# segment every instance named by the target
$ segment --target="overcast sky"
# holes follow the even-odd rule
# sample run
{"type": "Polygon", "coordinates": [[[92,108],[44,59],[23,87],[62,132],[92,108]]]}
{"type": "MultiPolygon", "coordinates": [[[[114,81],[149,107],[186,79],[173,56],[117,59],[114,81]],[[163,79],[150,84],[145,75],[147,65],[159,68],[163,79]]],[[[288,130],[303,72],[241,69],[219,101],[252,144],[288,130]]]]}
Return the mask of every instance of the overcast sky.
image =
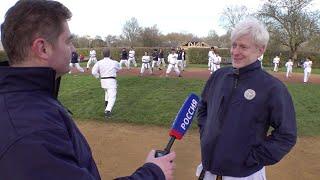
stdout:
{"type": "MultiPolygon", "coordinates": [[[[73,16],[69,24],[71,32],[78,35],[89,35],[93,37],[97,35],[105,37],[109,34],[114,35],[120,35],[122,32],[122,28],[126,21],[133,17],[137,18],[139,25],[143,27],[150,27],[156,24],[161,33],[166,34],[172,32],[192,33],[200,37],[207,36],[210,30],[214,30],[220,35],[224,34],[225,30],[220,25],[219,19],[222,13],[223,8],[230,5],[244,5],[251,10],[260,9],[264,1],[265,0],[221,0],[217,1],[213,0],[192,0],[190,1],[182,0],[100,0],[59,0],[72,11],[73,16]]],[[[10,7],[15,4],[16,0],[1,0],[0,11],[0,22],[3,22],[5,13],[8,9],[10,7]]],[[[315,2],[320,8],[320,0],[315,0],[315,2]]]]}

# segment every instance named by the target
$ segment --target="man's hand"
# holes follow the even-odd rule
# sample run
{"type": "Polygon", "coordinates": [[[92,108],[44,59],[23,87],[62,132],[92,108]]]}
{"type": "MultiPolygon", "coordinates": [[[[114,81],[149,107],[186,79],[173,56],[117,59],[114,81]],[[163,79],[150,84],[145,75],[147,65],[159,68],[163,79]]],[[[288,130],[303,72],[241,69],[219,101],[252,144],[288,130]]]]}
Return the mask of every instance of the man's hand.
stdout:
{"type": "Polygon", "coordinates": [[[155,158],[155,150],[151,150],[148,155],[146,159],[146,163],[153,163],[159,166],[163,172],[166,178],[166,180],[172,180],[173,178],[173,174],[175,167],[175,163],[172,161],[174,160],[176,156],[175,152],[170,152],[170,153],[166,155],[161,157],[155,158]]]}

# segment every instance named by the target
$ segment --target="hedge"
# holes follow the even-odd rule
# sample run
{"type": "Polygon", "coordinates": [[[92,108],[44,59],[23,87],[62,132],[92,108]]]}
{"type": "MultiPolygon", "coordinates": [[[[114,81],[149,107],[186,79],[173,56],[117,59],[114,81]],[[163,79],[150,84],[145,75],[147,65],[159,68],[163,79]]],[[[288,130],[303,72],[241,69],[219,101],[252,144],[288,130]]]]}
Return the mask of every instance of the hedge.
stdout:
{"type": "MultiPolygon", "coordinates": [[[[208,62],[208,53],[210,49],[211,48],[189,48],[187,51],[187,59],[188,59],[190,63],[195,64],[207,64],[208,62]]],[[[221,48],[216,51],[216,53],[220,55],[221,59],[223,64],[227,64],[231,63],[230,52],[230,50],[226,48],[221,48]]]]}
{"type": "MultiPolygon", "coordinates": [[[[141,59],[145,52],[148,52],[151,57],[151,55],[153,51],[153,49],[158,49],[159,51],[159,46],[158,48],[150,47],[136,47],[134,48],[135,52],[136,61],[141,63],[141,59]]],[[[110,48],[111,54],[111,58],[115,60],[120,60],[121,52],[122,48],[110,48]]],[[[81,54],[85,56],[85,60],[87,60],[89,57],[90,48],[80,48],[78,49],[77,50],[78,54],[81,54]]],[[[104,48],[94,48],[94,51],[95,49],[97,55],[97,59],[102,59],[103,55],[102,54],[102,49],[104,48]]],[[[165,57],[167,57],[171,50],[170,48],[164,48],[160,47],[164,50],[165,58],[166,60],[167,58],[165,57]]],[[[127,48],[127,52],[128,51],[131,49],[127,48]]]]}

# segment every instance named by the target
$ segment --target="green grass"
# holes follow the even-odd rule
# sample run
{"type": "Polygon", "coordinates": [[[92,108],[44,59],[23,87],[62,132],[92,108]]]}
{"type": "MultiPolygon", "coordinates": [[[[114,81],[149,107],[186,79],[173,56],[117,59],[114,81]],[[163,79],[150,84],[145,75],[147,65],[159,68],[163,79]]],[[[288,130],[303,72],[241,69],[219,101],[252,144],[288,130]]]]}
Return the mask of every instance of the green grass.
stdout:
{"type": "MultiPolygon", "coordinates": [[[[163,126],[167,127],[171,126],[172,121],[175,117],[180,107],[189,93],[194,91],[199,96],[205,83],[205,80],[195,80],[179,78],[137,77],[118,77],[118,90],[117,99],[112,114],[111,122],[125,122],[139,124],[150,124],[163,126]]],[[[61,85],[59,100],[74,113],[74,119],[83,120],[93,120],[104,121],[104,92],[100,87],[100,82],[91,76],[85,75],[65,75],[61,85]]],[[[288,88],[292,95],[295,104],[299,135],[320,135],[320,103],[319,99],[320,95],[320,85],[308,84],[287,84],[288,88]]],[[[193,127],[196,127],[196,123],[193,123],[193,127]]]]}
{"type": "Polygon", "coordinates": [[[288,88],[292,96],[295,107],[298,127],[298,131],[300,135],[320,135],[320,85],[308,84],[307,85],[303,84],[288,84],[288,88]]]}
{"type": "MultiPolygon", "coordinates": [[[[112,114],[112,120],[118,122],[126,122],[142,124],[151,124],[169,126],[174,118],[180,107],[190,92],[194,92],[199,95],[204,85],[205,81],[197,80],[190,80],[178,78],[134,77],[127,76],[125,77],[118,77],[118,90],[117,99],[112,114]]],[[[104,92],[100,86],[100,82],[91,76],[83,75],[67,75],[64,76],[60,91],[60,98],[64,105],[70,109],[73,113],[75,118],[82,120],[91,119],[104,120],[104,92]]]]}

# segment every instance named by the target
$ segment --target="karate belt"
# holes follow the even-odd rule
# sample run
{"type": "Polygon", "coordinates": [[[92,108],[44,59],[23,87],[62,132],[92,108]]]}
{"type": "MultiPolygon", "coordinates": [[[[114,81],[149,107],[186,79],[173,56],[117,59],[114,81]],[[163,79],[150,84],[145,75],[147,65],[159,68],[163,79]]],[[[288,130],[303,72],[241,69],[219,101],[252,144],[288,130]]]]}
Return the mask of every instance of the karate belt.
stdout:
{"type": "Polygon", "coordinates": [[[150,63],[151,62],[142,62],[142,63],[147,65],[147,67],[145,68],[149,69],[150,63]]]}
{"type": "Polygon", "coordinates": [[[116,79],[116,77],[102,77],[99,79],[116,79]]]}

